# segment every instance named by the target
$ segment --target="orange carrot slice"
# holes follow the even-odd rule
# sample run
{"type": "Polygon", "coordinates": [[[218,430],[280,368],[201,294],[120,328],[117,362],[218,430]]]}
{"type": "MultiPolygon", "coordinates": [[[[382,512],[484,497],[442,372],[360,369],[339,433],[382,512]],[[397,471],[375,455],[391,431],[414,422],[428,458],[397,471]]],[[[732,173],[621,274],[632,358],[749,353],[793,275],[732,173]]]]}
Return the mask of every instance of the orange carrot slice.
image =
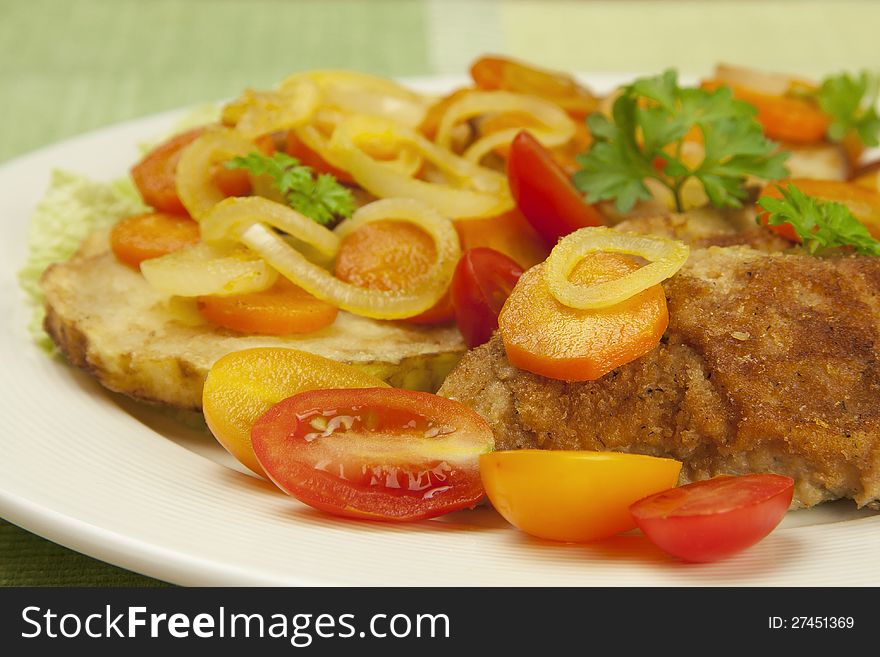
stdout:
{"type": "MultiPolygon", "coordinates": [[[[176,174],[177,164],[184,149],[204,132],[205,128],[201,127],[177,135],[159,145],[145,155],[131,170],[132,177],[145,203],[159,211],[176,215],[189,216],[177,193],[176,182],[176,174]]],[[[219,166],[212,173],[214,182],[225,196],[242,196],[250,193],[251,186],[247,172],[243,170],[229,170],[219,166]]]]}
{"type": "Polygon", "coordinates": [[[158,212],[133,216],[118,223],[113,227],[110,237],[111,248],[118,260],[135,269],[139,269],[141,261],[162,256],[198,242],[200,238],[199,227],[195,221],[187,217],[182,217],[158,212]]]}
{"type": "MultiPolygon", "coordinates": [[[[537,265],[523,274],[499,315],[499,327],[509,361],[515,366],[551,378],[570,381],[596,380],[621,365],[636,359],[650,351],[657,345],[668,324],[668,317],[665,294],[661,286],[656,285],[619,304],[601,310],[578,310],[560,304],[551,294],[544,281],[543,265],[537,265]]],[[[599,252],[585,258],[574,268],[570,280],[585,285],[614,280],[640,267],[634,259],[619,254],[599,252]]]]}
{"type": "MultiPolygon", "coordinates": [[[[735,97],[753,105],[757,110],[756,118],[763,126],[765,135],[771,139],[795,143],[815,143],[823,140],[831,121],[830,117],[821,110],[816,103],[806,99],[768,94],[737,85],[730,85],[735,97]]],[[[711,80],[703,82],[702,87],[706,89],[715,89],[727,83],[711,80]]]]}
{"type": "Polygon", "coordinates": [[[307,333],[319,330],[333,323],[339,310],[332,305],[318,299],[281,276],[272,288],[259,292],[229,297],[213,296],[198,297],[198,308],[203,317],[215,324],[241,333],[253,335],[274,335],[278,336],[307,333]]]}
{"type": "MultiPolygon", "coordinates": [[[[393,221],[377,221],[366,224],[342,240],[336,260],[335,275],[340,279],[351,284],[370,289],[398,291],[414,288],[419,284],[430,264],[436,260],[436,249],[432,238],[417,226],[409,222],[393,221]]],[[[452,321],[454,317],[449,291],[430,309],[407,320],[417,323],[439,323],[452,321]]]]}

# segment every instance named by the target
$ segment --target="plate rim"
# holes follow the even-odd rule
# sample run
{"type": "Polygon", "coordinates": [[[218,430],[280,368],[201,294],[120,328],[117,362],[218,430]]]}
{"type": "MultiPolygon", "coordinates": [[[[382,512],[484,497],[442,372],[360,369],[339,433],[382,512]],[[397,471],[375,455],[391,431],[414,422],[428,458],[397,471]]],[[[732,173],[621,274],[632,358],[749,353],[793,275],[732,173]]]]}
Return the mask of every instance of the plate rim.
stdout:
{"type": "MultiPolygon", "coordinates": [[[[75,551],[111,564],[167,582],[189,586],[206,586],[220,583],[233,586],[264,585],[322,586],[357,585],[354,581],[331,581],[301,573],[295,576],[287,573],[281,582],[257,569],[249,569],[205,559],[201,556],[147,542],[109,527],[101,526],[48,507],[7,488],[4,481],[0,479],[0,516],[25,529],[75,551]]],[[[0,163],[0,183],[23,169],[40,167],[59,152],[75,152],[91,142],[117,134],[137,133],[163,125],[167,128],[198,104],[123,120],[94,130],[90,130],[38,148],[0,163]]],[[[408,77],[402,81],[417,88],[430,87],[442,88],[464,80],[458,75],[408,77]]],[[[876,546],[880,548],[880,516],[846,521],[848,526],[870,527],[871,534],[876,534],[876,546]]],[[[589,81],[600,77],[609,84],[631,78],[628,74],[584,73],[578,76],[589,81]]],[[[2,268],[4,275],[18,271],[25,253],[18,243],[18,258],[2,268]]],[[[864,570],[858,582],[854,580],[851,584],[880,583],[880,567],[867,578],[864,570]]],[[[17,292],[12,300],[4,300],[13,306],[21,304],[26,297],[12,280],[17,292]]],[[[821,524],[807,527],[782,528],[778,531],[802,534],[821,524]]],[[[21,338],[23,330],[4,333],[0,343],[21,338]]],[[[627,584],[656,585],[664,582],[652,581],[641,584],[637,581],[627,584]]],[[[129,151],[137,148],[134,142],[126,145],[129,151]]],[[[12,318],[21,319],[21,313],[12,313],[12,318]]],[[[681,585],[681,581],[669,581],[670,585],[681,585]]],[[[7,248],[11,254],[16,254],[15,248],[7,248]]],[[[51,171],[44,170],[45,178],[51,171]]]]}

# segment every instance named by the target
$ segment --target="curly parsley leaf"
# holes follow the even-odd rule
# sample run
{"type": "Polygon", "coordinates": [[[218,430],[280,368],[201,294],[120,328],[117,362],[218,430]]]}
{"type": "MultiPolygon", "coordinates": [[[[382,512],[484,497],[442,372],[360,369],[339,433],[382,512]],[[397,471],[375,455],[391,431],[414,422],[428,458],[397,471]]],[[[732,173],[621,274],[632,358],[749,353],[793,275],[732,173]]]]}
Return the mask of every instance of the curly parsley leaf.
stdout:
{"type": "Polygon", "coordinates": [[[329,225],[351,216],[355,208],[354,198],[350,190],[338,182],[333,176],[326,174],[314,176],[311,168],[300,164],[299,160],[284,153],[276,152],[271,157],[254,151],[245,156],[236,157],[226,163],[226,169],[245,169],[255,176],[268,175],[273,181],[274,185],[293,209],[323,225],[329,225]]]}
{"type": "Polygon", "coordinates": [[[757,202],[768,213],[767,220],[769,225],[790,224],[801,239],[804,246],[812,254],[840,247],[849,247],[860,253],[869,255],[880,256],[880,242],[871,235],[862,223],[855,218],[846,206],[840,203],[820,201],[807,195],[790,183],[786,188],[776,187],[782,195],[781,199],[763,196],[757,202]]]}
{"type": "Polygon", "coordinates": [[[852,131],[857,135],[865,146],[880,146],[880,116],[877,111],[878,92],[880,94],[880,76],[862,70],[856,77],[846,73],[827,77],[822,83],[815,96],[820,108],[831,117],[832,121],[827,131],[828,137],[835,141],[839,141],[852,131]]]}
{"type": "Polygon", "coordinates": [[[600,114],[590,115],[587,122],[594,139],[591,149],[577,158],[581,168],[574,176],[574,184],[586,194],[589,202],[615,199],[618,210],[626,212],[639,200],[647,200],[652,196],[645,182],[646,178],[657,180],[672,191],[678,210],[682,209],[681,188],[690,177],[701,181],[711,202],[718,207],[740,207],[746,195],[745,183],[748,176],[774,180],[787,175],[784,163],[789,154],[776,152],[776,145],[765,138],[761,127],[754,117],[756,111],[750,104],[734,99],[728,87],[712,90],[679,87],[676,70],[668,70],[659,76],[639,79],[623,89],[613,107],[611,120],[600,114]],[[704,140],[705,156],[698,165],[691,167],[680,157],[685,137],[694,129],[699,130],[704,140]]]}

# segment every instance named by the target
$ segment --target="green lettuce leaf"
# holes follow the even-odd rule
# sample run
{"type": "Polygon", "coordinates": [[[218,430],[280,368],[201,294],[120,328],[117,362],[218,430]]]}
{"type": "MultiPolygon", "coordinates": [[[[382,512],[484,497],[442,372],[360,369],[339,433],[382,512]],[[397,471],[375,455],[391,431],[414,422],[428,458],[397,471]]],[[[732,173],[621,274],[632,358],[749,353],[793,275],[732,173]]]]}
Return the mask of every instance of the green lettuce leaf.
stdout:
{"type": "Polygon", "coordinates": [[[42,293],[39,286],[40,275],[51,264],[66,260],[72,256],[86,237],[97,229],[109,227],[122,218],[144,212],[148,209],[142,202],[132,182],[127,178],[108,183],[96,182],[78,174],[56,169],[53,174],[46,194],[36,207],[31,217],[27,259],[18,276],[20,285],[28,295],[33,305],[33,316],[28,328],[35,341],[49,352],[55,349],[42,327],[44,314],[42,293]]]}

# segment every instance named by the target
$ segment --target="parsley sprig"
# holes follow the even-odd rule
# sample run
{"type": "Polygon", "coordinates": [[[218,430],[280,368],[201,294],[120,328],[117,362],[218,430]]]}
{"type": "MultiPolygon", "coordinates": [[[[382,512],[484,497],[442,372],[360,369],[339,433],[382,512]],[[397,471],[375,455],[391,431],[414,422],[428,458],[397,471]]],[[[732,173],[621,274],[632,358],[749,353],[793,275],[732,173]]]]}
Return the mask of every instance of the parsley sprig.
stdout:
{"type": "Polygon", "coordinates": [[[815,97],[821,109],[831,117],[832,121],[827,131],[828,137],[834,141],[841,141],[849,132],[854,132],[865,146],[880,146],[880,117],[877,110],[878,93],[880,95],[880,75],[863,71],[855,76],[845,73],[825,78],[820,87],[815,93],[815,97]]]}
{"type": "Polygon", "coordinates": [[[782,195],[781,199],[763,196],[757,202],[768,213],[767,220],[770,225],[790,224],[801,239],[804,247],[812,254],[816,254],[840,247],[849,247],[860,253],[869,255],[880,256],[880,242],[871,235],[862,223],[857,220],[846,206],[840,203],[828,201],[821,201],[807,195],[790,183],[786,188],[776,185],[782,195]]]}
{"type": "Polygon", "coordinates": [[[636,201],[652,198],[645,179],[656,179],[672,192],[678,211],[682,210],[681,189],[688,179],[695,178],[701,182],[710,201],[718,207],[740,207],[746,195],[745,184],[748,175],[770,180],[785,177],[787,173],[784,163],[789,154],[776,152],[776,145],[765,138],[761,127],[754,117],[756,110],[747,103],[733,99],[731,90],[725,86],[715,90],[679,87],[676,70],[668,70],[659,76],[639,79],[622,90],[613,107],[611,120],[599,113],[592,114],[587,122],[594,139],[591,149],[577,158],[581,168],[574,176],[575,185],[585,193],[589,202],[616,199],[617,208],[624,212],[632,208],[636,201]],[[703,136],[705,156],[696,167],[689,167],[681,157],[685,136],[695,127],[703,136]]]}
{"type": "Polygon", "coordinates": [[[311,218],[321,225],[331,225],[351,216],[355,208],[354,198],[350,190],[341,184],[331,174],[322,174],[315,176],[311,168],[301,164],[299,160],[284,153],[276,152],[271,157],[258,152],[252,152],[245,156],[236,157],[226,163],[226,169],[244,169],[257,176],[268,175],[290,206],[302,214],[311,218]]]}

